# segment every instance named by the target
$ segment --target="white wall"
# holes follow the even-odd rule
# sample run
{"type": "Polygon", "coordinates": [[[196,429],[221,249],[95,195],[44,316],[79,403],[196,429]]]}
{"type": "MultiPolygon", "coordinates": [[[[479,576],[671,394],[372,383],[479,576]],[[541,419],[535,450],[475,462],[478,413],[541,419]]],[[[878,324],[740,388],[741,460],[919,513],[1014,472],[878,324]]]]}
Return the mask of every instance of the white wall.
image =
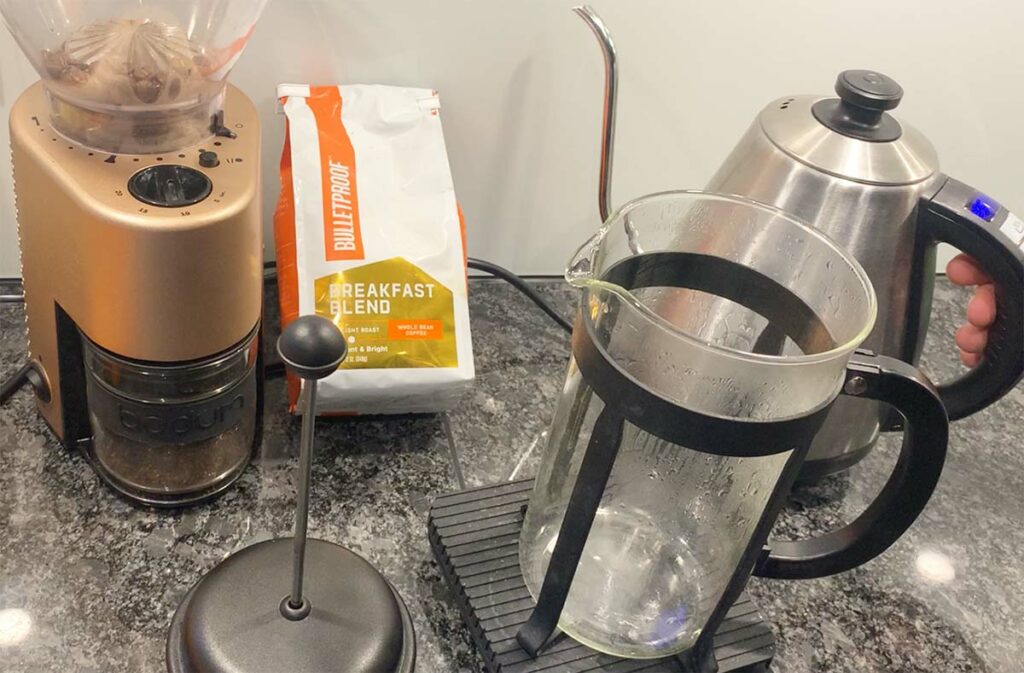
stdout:
{"type": "MultiPolygon", "coordinates": [[[[1024,3],[992,0],[967,3],[951,0],[862,0],[854,5],[816,0],[720,1],[592,0],[613,31],[621,58],[620,117],[614,198],[617,203],[653,190],[702,186],[764,103],[788,93],[829,93],[838,70],[873,67],[896,78],[907,92],[897,115],[922,129],[938,147],[944,170],[983,189],[1017,211],[1024,211],[1024,152],[1021,29],[1024,24],[1024,3]]],[[[279,82],[370,82],[428,86],[441,90],[446,136],[458,193],[467,217],[470,252],[527,273],[558,273],[571,251],[597,227],[596,184],[602,67],[594,38],[564,0],[272,0],[232,79],[262,107],[265,132],[264,184],[268,253],[283,122],[275,113],[274,85],[279,82]]],[[[7,34],[0,35],[0,102],[4,116],[13,97],[33,79],[31,70],[7,34]]],[[[18,268],[9,171],[0,170],[0,276],[18,275],[18,268]]]]}

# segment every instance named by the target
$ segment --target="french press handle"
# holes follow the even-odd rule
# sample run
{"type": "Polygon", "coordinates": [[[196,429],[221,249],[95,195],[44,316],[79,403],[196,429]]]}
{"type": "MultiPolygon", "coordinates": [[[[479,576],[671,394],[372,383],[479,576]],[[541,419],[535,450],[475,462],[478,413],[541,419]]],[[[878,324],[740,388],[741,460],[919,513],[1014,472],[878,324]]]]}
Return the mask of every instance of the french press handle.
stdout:
{"type": "Polygon", "coordinates": [[[938,391],[951,420],[963,418],[993,403],[1014,388],[1024,373],[1024,221],[967,185],[949,177],[932,198],[922,201],[919,219],[919,232],[935,241],[949,243],[974,258],[993,280],[997,307],[995,320],[989,330],[988,342],[981,363],[975,368],[956,379],[938,384],[938,391]]]}
{"type": "Polygon", "coordinates": [[[877,497],[855,521],[840,529],[816,538],[793,541],[774,541],[769,543],[771,550],[754,571],[764,578],[803,579],[827,576],[855,568],[883,553],[912,525],[931,497],[942,471],[948,443],[948,417],[937,390],[919,370],[899,360],[860,350],[849,360],[842,395],[886,402],[903,416],[903,444],[893,473],[877,497]]]}

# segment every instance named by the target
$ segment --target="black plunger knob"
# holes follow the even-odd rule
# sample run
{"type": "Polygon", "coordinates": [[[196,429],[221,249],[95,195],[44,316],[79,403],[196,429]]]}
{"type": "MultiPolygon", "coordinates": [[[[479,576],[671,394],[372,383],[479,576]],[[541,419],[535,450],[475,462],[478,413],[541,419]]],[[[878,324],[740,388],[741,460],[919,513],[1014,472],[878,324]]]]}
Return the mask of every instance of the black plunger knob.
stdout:
{"type": "Polygon", "coordinates": [[[296,319],[286,327],[277,342],[277,350],[285,365],[291,372],[304,379],[321,379],[333,373],[347,356],[347,343],[340,329],[331,321],[318,315],[306,315],[296,319]]]}

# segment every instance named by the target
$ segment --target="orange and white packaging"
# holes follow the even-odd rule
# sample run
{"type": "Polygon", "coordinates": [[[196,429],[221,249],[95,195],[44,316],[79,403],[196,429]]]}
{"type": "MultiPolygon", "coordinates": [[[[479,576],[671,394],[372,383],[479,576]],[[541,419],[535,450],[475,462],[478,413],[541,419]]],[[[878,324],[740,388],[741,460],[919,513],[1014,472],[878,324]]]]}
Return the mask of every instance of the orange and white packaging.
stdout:
{"type": "MultiPolygon", "coordinates": [[[[464,234],[445,147],[436,90],[385,86],[317,86],[279,85],[278,95],[288,121],[281,163],[281,195],[274,219],[282,327],[300,315],[317,313],[334,321],[346,337],[350,352],[338,370],[319,382],[317,412],[366,414],[434,412],[453,408],[475,380],[467,300],[464,234]]],[[[299,380],[289,377],[289,405],[294,411],[300,392],[299,380]]]]}

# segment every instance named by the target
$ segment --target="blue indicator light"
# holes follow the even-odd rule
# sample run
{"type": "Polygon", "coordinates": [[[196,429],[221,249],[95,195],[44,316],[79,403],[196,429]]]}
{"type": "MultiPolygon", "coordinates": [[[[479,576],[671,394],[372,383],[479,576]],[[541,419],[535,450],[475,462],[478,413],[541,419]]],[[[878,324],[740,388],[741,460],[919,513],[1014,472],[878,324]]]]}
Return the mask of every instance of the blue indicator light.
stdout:
{"type": "Polygon", "coordinates": [[[968,204],[968,208],[973,214],[986,221],[991,221],[997,213],[1000,207],[996,201],[986,195],[980,194],[968,204]]]}

